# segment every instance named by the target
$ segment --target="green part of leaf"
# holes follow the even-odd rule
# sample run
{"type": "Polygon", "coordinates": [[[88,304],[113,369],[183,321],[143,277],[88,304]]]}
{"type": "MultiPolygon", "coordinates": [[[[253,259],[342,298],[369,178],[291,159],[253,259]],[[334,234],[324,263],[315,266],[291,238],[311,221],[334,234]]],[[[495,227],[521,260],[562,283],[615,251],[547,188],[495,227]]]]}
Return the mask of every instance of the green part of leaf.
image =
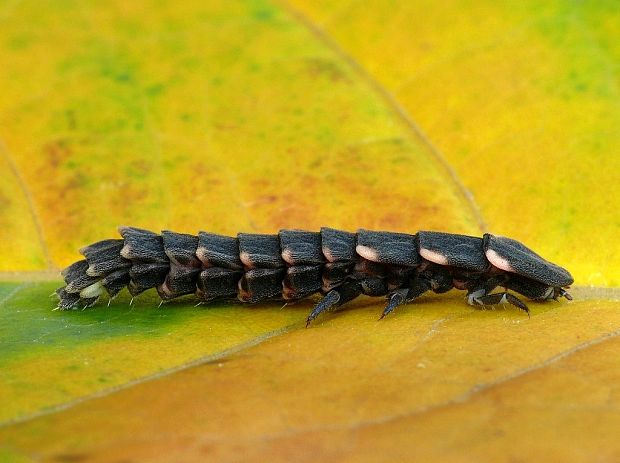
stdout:
{"type": "Polygon", "coordinates": [[[75,311],[52,311],[56,303],[48,297],[60,283],[54,282],[31,284],[4,283],[0,285],[0,369],[3,379],[0,389],[0,397],[5,397],[0,412],[0,421],[12,420],[113,388],[195,361],[215,359],[223,352],[257,342],[276,333],[284,327],[302,321],[309,306],[301,303],[298,309],[280,310],[280,305],[258,305],[251,309],[234,303],[194,307],[196,302],[191,299],[170,302],[159,308],[156,294],[148,293],[138,298],[131,307],[128,295],[121,295],[108,306],[104,302],[93,308],[75,311]]]}

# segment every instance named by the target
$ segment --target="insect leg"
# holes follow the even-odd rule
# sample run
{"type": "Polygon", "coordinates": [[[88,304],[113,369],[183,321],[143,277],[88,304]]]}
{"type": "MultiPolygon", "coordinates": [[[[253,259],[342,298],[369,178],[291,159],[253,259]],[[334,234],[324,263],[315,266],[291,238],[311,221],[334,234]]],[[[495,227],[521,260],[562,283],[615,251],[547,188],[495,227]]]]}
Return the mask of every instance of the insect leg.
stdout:
{"type": "Polygon", "coordinates": [[[562,297],[564,297],[568,300],[573,300],[573,298],[567,291],[562,288],[556,288],[554,292],[554,299],[557,300],[562,297]]]}
{"type": "Polygon", "coordinates": [[[307,318],[306,323],[306,328],[320,314],[325,311],[343,304],[355,298],[362,293],[361,285],[357,282],[348,282],[337,288],[330,290],[317,304],[307,318]]]}
{"type": "Polygon", "coordinates": [[[487,295],[491,293],[496,287],[504,282],[506,278],[499,276],[495,276],[497,277],[492,277],[485,280],[472,282],[468,287],[467,299],[468,305],[480,305],[475,302],[476,299],[487,295]]]}
{"type": "Polygon", "coordinates": [[[488,294],[478,296],[474,294],[472,298],[473,303],[470,302],[471,305],[477,305],[482,306],[500,304],[508,303],[526,312],[529,317],[530,311],[526,304],[522,302],[519,298],[509,293],[505,292],[500,293],[488,294]]]}
{"type": "Polygon", "coordinates": [[[411,288],[400,288],[391,292],[387,297],[388,301],[380,318],[382,319],[394,310],[398,306],[409,302],[423,294],[425,292],[431,289],[431,282],[424,278],[417,278],[411,288]]]}
{"type": "Polygon", "coordinates": [[[401,289],[403,288],[392,291],[387,297],[388,301],[386,305],[380,318],[380,320],[390,313],[398,306],[405,303],[409,291],[407,288],[401,289]]]}

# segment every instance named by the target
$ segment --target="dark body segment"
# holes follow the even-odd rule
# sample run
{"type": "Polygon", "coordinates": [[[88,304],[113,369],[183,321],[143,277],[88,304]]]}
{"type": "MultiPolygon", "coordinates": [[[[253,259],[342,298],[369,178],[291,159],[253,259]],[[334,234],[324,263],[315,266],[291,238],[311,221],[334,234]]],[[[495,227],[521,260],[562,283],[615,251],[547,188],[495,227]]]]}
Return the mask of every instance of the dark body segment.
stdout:
{"type": "Polygon", "coordinates": [[[196,290],[197,278],[202,269],[202,262],[197,258],[196,253],[199,241],[198,237],[192,235],[172,232],[163,230],[162,234],[165,252],[170,261],[170,268],[162,284],[157,287],[158,293],[163,300],[167,300],[187,294],[193,294],[196,290]]]}
{"type": "Polygon", "coordinates": [[[199,275],[197,282],[197,289],[196,293],[198,298],[202,301],[206,302],[223,298],[233,298],[237,295],[238,289],[238,283],[243,275],[243,271],[216,267],[211,267],[202,271],[199,275]]]}
{"type": "Polygon", "coordinates": [[[124,245],[121,251],[121,256],[133,263],[129,271],[130,281],[128,289],[132,296],[136,296],[148,289],[161,285],[169,271],[170,267],[169,257],[165,254],[163,237],[155,233],[145,230],[132,227],[120,227],[119,231],[124,240],[124,245]]]}
{"type": "Polygon", "coordinates": [[[113,271],[105,276],[101,281],[104,288],[107,292],[110,298],[114,298],[122,289],[130,284],[130,277],[129,272],[125,269],[122,269],[113,271]]]}
{"type": "Polygon", "coordinates": [[[320,232],[321,238],[322,252],[328,262],[353,262],[357,256],[355,251],[356,245],[356,235],[350,232],[338,230],[326,227],[322,227],[320,232]]]}
{"type": "Polygon", "coordinates": [[[482,307],[497,304],[510,304],[529,313],[527,306],[507,289],[534,300],[571,298],[565,290],[573,280],[566,270],[547,261],[517,241],[487,234],[483,238],[428,231],[411,234],[364,230],[353,233],[325,227],[321,231],[281,230],[277,235],[241,233],[232,237],[203,232],[196,235],[164,231],[161,235],[133,227],[120,227],[122,239],[100,241],[80,250],[85,258],[67,267],[62,273],[66,286],[58,290],[59,309],[71,309],[93,305],[104,291],[112,298],[125,286],[134,297],[149,288],[156,288],[163,301],[194,293],[201,302],[235,298],[250,303],[276,299],[292,302],[321,292],[323,296],[307,318],[308,323],[323,312],[339,306],[361,295],[387,297],[382,318],[400,305],[410,302],[427,292],[444,293],[453,288],[466,290],[468,304],[482,307]],[[504,287],[504,291],[494,292],[497,287],[504,287]]]}
{"type": "Polygon", "coordinates": [[[68,310],[73,309],[77,307],[82,303],[81,298],[79,293],[71,293],[65,290],[67,288],[60,288],[56,290],[56,294],[59,300],[58,303],[58,309],[63,310],[68,310]]]}
{"type": "Polygon", "coordinates": [[[163,283],[170,269],[169,264],[160,262],[151,263],[136,261],[135,262],[128,273],[130,278],[128,289],[132,296],[136,296],[149,289],[157,287],[163,283]]]}
{"type": "Polygon", "coordinates": [[[488,234],[484,234],[484,249],[487,259],[495,266],[508,272],[515,273],[539,282],[554,286],[566,286],[573,283],[573,279],[569,272],[561,267],[546,260],[518,241],[509,238],[488,234]]]}
{"type": "Polygon", "coordinates": [[[121,256],[132,261],[151,262],[158,262],[167,263],[168,259],[164,250],[163,237],[160,235],[147,230],[131,227],[119,227],[119,232],[124,240],[124,245],[121,251],[121,256]]]}
{"type": "Polygon", "coordinates": [[[260,268],[256,269],[252,269],[244,273],[238,284],[239,293],[238,298],[243,302],[254,303],[274,298],[281,295],[282,289],[282,282],[285,272],[284,268],[260,268]]]}
{"type": "Polygon", "coordinates": [[[87,272],[89,265],[88,261],[85,259],[76,262],[63,270],[61,273],[67,286],[65,287],[66,293],[77,293],[100,280],[99,277],[88,276],[87,272]]]}
{"type": "Polygon", "coordinates": [[[346,280],[350,278],[354,267],[354,262],[335,262],[325,264],[322,271],[322,290],[325,292],[343,284],[346,280]]]}
{"type": "Polygon", "coordinates": [[[219,267],[234,270],[239,270],[243,269],[243,264],[240,259],[239,243],[237,238],[204,232],[200,232],[198,237],[199,241],[196,253],[197,257],[202,261],[204,267],[219,267]]]}
{"type": "Polygon", "coordinates": [[[373,231],[361,229],[357,233],[357,243],[356,250],[357,254],[370,261],[389,265],[414,266],[419,265],[421,260],[418,251],[415,235],[380,231],[373,231]]]}
{"type": "Polygon", "coordinates": [[[504,284],[507,288],[519,293],[533,300],[546,300],[553,296],[552,286],[518,275],[511,275],[504,284]]]}
{"type": "Polygon", "coordinates": [[[164,251],[171,263],[179,266],[188,267],[200,268],[202,265],[196,254],[199,241],[199,238],[193,235],[168,231],[162,231],[162,235],[164,247],[164,251]]]}
{"type": "Polygon", "coordinates": [[[489,265],[482,248],[483,240],[480,238],[463,235],[429,231],[419,231],[418,235],[420,251],[421,256],[428,260],[437,264],[457,267],[468,270],[483,272],[489,265]]]}
{"type": "Polygon", "coordinates": [[[342,286],[348,281],[354,279],[353,274],[355,263],[359,258],[355,251],[357,240],[356,234],[327,227],[322,227],[320,232],[321,238],[321,250],[327,262],[323,267],[321,279],[322,283],[321,288],[323,293],[326,294],[338,287],[342,286]]]}
{"type": "Polygon", "coordinates": [[[278,235],[240,233],[238,235],[240,258],[242,262],[247,269],[264,268],[277,268],[284,267],[285,264],[281,257],[281,250],[278,235]]]}
{"type": "Polygon", "coordinates": [[[313,294],[321,290],[322,286],[322,269],[320,265],[300,265],[296,266],[292,266],[286,269],[286,274],[282,283],[282,297],[286,300],[296,300],[304,298],[313,294]]]}
{"type": "Polygon", "coordinates": [[[128,268],[132,265],[130,261],[122,257],[120,253],[124,245],[124,240],[118,239],[100,241],[89,246],[82,248],[79,252],[87,259],[89,266],[86,272],[89,276],[101,276],[121,268],[128,268]]]}
{"type": "Polygon", "coordinates": [[[296,230],[280,230],[279,235],[282,258],[289,266],[321,264],[325,262],[321,247],[321,236],[320,232],[312,232],[296,230]]]}

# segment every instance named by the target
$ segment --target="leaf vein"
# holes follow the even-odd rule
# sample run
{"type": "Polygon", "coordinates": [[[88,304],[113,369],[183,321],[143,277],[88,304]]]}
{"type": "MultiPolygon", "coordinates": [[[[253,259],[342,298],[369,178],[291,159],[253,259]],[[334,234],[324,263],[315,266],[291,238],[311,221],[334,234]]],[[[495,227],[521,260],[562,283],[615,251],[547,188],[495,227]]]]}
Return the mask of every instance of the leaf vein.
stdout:
{"type": "Polygon", "coordinates": [[[428,153],[448,178],[457,197],[470,212],[477,224],[479,230],[483,233],[488,231],[488,227],[472,194],[465,186],[455,171],[438,148],[434,145],[421,128],[389,91],[372,76],[351,56],[320,28],[301,12],[284,0],[276,0],[291,16],[295,18],[330,49],[346,62],[362,79],[368,83],[371,87],[395,113],[410,131],[422,144],[428,153]]]}

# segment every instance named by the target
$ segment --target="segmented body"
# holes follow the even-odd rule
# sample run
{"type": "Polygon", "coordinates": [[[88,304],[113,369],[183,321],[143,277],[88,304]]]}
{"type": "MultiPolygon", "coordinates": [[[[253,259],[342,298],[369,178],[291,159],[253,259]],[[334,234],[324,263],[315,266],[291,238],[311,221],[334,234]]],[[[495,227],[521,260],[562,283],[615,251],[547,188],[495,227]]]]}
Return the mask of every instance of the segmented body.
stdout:
{"type": "Polygon", "coordinates": [[[92,306],[104,292],[114,298],[125,286],[133,296],[155,287],[163,301],[193,293],[201,301],[236,298],[249,304],[272,299],[295,301],[319,292],[324,295],[308,318],[308,322],[325,310],[346,303],[361,294],[388,297],[383,316],[399,305],[410,301],[427,291],[442,293],[454,288],[466,290],[468,303],[480,306],[508,302],[528,312],[527,305],[509,292],[490,293],[499,285],[535,300],[557,299],[562,296],[570,298],[565,289],[574,281],[568,271],[544,259],[517,241],[488,234],[481,238],[462,235],[424,231],[413,234],[360,230],[355,233],[323,227],[320,232],[285,230],[273,235],[240,233],[234,238],[201,231],[197,236],[166,231],[159,234],[131,227],[120,227],[121,238],[101,241],[79,250],[85,258],[69,266],[62,273],[67,286],[57,289],[60,310],[92,306]]]}

